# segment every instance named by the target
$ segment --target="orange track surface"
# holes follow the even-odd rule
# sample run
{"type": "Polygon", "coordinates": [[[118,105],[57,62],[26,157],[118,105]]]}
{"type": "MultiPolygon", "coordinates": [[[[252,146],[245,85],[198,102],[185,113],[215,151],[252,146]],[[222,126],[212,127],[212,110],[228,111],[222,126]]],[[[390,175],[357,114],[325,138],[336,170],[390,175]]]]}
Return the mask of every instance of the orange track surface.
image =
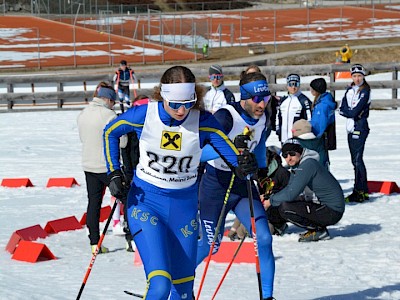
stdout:
{"type": "MultiPolygon", "coordinates": [[[[114,54],[111,58],[111,64],[118,64],[122,58],[127,60],[131,63],[142,63],[143,59],[142,50],[143,42],[115,35],[102,34],[97,31],[76,26],[75,29],[75,50],[74,47],[74,29],[72,25],[47,20],[34,17],[9,17],[7,16],[0,19],[0,27],[7,28],[26,28],[31,31],[22,35],[28,41],[14,41],[11,39],[7,41],[2,41],[2,45],[9,45],[8,49],[2,49],[7,51],[26,52],[39,51],[41,56],[40,63],[40,67],[61,66],[106,65],[110,65],[110,52],[114,54]],[[84,50],[99,51],[99,55],[93,56],[82,56],[73,54],[84,50]],[[120,54],[116,53],[118,50],[135,49],[131,47],[138,47],[138,53],[126,54],[120,54]],[[52,51],[70,52],[64,56],[51,57],[52,51]],[[40,45],[38,48],[38,34],[40,38],[40,45]],[[94,43],[89,45],[81,45],[81,43],[94,43]],[[53,47],[56,42],[59,46],[53,47]],[[24,45],[30,45],[27,49],[24,45]]],[[[195,58],[192,52],[164,47],[164,61],[183,60],[190,60],[195,58]]],[[[150,49],[155,50],[162,51],[162,46],[145,42],[145,62],[162,62],[162,55],[146,55],[146,51],[150,53],[150,49]]],[[[1,62],[3,69],[5,65],[23,65],[28,68],[37,68],[39,59],[36,57],[32,59],[19,61],[5,61],[1,62]]]]}
{"type": "MultiPolygon", "coordinates": [[[[384,5],[376,5],[374,9],[370,7],[336,7],[303,9],[295,9],[259,11],[244,11],[196,13],[200,25],[202,21],[203,27],[199,26],[197,34],[204,34],[205,27],[215,34],[222,23],[223,35],[213,38],[217,41],[220,37],[223,42],[228,44],[233,43],[237,45],[241,43],[272,43],[305,42],[315,40],[329,40],[335,37],[338,41],[338,47],[342,46],[346,39],[354,38],[377,38],[381,37],[379,26],[400,26],[400,12],[388,8],[384,5]],[[388,18],[391,22],[384,22],[388,18]],[[339,40],[338,33],[343,40],[339,40]]],[[[73,25],[34,17],[10,16],[5,16],[0,19],[0,28],[26,28],[30,31],[22,35],[27,41],[2,40],[2,45],[10,46],[1,51],[31,52],[38,51],[43,58],[32,57],[27,60],[15,61],[1,61],[1,67],[17,65],[33,68],[54,66],[117,65],[121,59],[125,59],[131,64],[184,60],[195,60],[194,53],[176,48],[162,46],[116,35],[103,34],[96,30],[95,26],[75,27],[75,34],[73,25]],[[99,51],[98,56],[81,56],[81,50],[99,51]],[[51,56],[51,51],[65,51],[70,53],[63,56],[51,56]],[[163,51],[165,55],[154,55],[150,55],[154,50],[163,51]],[[130,54],[125,54],[120,51],[130,49],[130,54]],[[144,57],[142,50],[143,45],[146,49],[144,57]],[[81,43],[94,43],[89,45],[81,45],[81,43]],[[56,48],[51,44],[60,43],[56,48]],[[40,38],[40,44],[38,48],[38,34],[40,38]],[[24,49],[24,44],[31,45],[24,49]]],[[[189,34],[192,19],[188,18],[181,22],[177,19],[171,18],[163,18],[164,33],[174,35],[178,33],[189,34]]],[[[113,33],[122,33],[126,36],[133,36],[135,28],[148,30],[148,21],[144,19],[138,21],[128,18],[123,25],[113,25],[113,33]]],[[[386,30],[386,37],[391,34],[393,38],[399,36],[400,32],[386,30]]],[[[160,34],[156,25],[150,27],[151,34],[160,34]]],[[[159,18],[153,17],[152,22],[159,25],[159,18]]],[[[143,34],[139,31],[137,36],[140,40],[143,34]]],[[[201,54],[196,58],[201,60],[201,54]]]]}

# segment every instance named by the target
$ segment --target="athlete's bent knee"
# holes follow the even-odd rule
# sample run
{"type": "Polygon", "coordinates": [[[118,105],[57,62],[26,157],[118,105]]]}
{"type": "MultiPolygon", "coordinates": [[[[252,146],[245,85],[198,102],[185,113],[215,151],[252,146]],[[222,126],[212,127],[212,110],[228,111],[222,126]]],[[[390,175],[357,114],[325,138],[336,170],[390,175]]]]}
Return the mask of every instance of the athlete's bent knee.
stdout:
{"type": "Polygon", "coordinates": [[[150,281],[149,289],[147,293],[146,298],[148,300],[164,300],[168,299],[171,289],[171,281],[167,277],[161,276],[154,276],[150,281]]]}

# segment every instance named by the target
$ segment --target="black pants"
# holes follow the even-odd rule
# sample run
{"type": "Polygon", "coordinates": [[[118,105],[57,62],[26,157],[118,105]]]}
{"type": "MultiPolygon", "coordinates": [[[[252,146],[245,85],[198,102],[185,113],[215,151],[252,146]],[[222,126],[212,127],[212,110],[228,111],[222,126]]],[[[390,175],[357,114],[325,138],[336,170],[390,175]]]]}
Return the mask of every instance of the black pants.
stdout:
{"type": "Polygon", "coordinates": [[[351,156],[351,160],[354,168],[355,177],[355,181],[354,188],[357,191],[368,192],[367,175],[367,171],[363,159],[364,150],[367,137],[368,137],[369,131],[361,131],[360,135],[355,135],[352,133],[348,133],[348,143],[351,156]]]}
{"type": "Polygon", "coordinates": [[[277,207],[270,207],[267,211],[269,222],[275,226],[280,228],[285,222],[290,222],[300,227],[312,230],[319,230],[327,227],[327,226],[336,224],[342,217],[343,213],[334,210],[323,204],[319,204],[308,201],[295,201],[291,202],[284,202],[277,207]]]}
{"type": "Polygon", "coordinates": [[[89,239],[91,245],[97,245],[100,238],[100,230],[99,226],[100,218],[100,213],[102,201],[106,188],[108,184],[108,180],[107,173],[93,173],[85,171],[85,175],[87,188],[88,200],[87,213],[86,224],[89,230],[89,239]]]}

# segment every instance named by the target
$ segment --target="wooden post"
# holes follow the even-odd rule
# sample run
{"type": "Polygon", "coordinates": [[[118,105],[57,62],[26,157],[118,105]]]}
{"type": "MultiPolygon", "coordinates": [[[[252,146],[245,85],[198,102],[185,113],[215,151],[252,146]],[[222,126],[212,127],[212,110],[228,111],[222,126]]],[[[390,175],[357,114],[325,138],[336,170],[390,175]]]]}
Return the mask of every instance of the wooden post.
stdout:
{"type": "MultiPolygon", "coordinates": [[[[335,72],[331,71],[329,74],[330,79],[330,83],[334,83],[335,81],[335,72]]],[[[335,97],[335,93],[336,94],[334,89],[330,89],[330,93],[331,93],[334,100],[336,101],[335,97]]]]}
{"type": "MultiPolygon", "coordinates": [[[[85,93],[86,94],[87,89],[87,85],[85,80],[83,83],[83,85],[85,93]]],[[[85,102],[88,102],[88,100],[85,96],[85,102]]]]}
{"type": "MultiPolygon", "coordinates": [[[[57,98],[57,108],[62,108],[63,104],[63,99],[61,98],[57,98]]],[[[63,84],[62,82],[58,82],[57,85],[57,91],[59,92],[63,92],[63,84]]]]}
{"type": "MultiPolygon", "coordinates": [[[[7,93],[9,94],[13,94],[14,90],[13,85],[12,83],[7,83],[7,93]]],[[[14,102],[13,100],[8,100],[7,105],[7,107],[10,111],[13,108],[14,102]]]]}
{"type": "MultiPolygon", "coordinates": [[[[392,91],[392,99],[396,99],[396,102],[399,102],[398,96],[398,92],[397,88],[393,88],[392,91]]],[[[397,81],[398,79],[398,72],[396,67],[395,69],[392,73],[392,80],[393,80],[397,81]]],[[[393,105],[392,109],[397,109],[397,106],[395,105],[393,105]]]]}
{"type": "MultiPolygon", "coordinates": [[[[268,79],[268,83],[271,84],[271,83],[276,84],[277,80],[276,82],[276,74],[269,74],[268,79]]],[[[276,90],[274,93],[273,91],[273,95],[276,96],[276,90]]]]}
{"type": "MultiPolygon", "coordinates": [[[[32,93],[35,93],[34,83],[31,83],[31,87],[32,93]]],[[[32,101],[33,106],[34,105],[36,105],[36,101],[34,98],[32,101]]]]}

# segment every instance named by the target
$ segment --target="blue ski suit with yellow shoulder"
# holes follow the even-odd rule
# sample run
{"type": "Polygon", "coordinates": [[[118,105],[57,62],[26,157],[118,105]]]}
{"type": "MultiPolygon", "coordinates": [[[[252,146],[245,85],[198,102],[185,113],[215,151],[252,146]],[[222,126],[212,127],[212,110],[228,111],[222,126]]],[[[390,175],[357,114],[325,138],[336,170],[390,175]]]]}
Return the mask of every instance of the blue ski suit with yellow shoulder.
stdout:
{"type": "Polygon", "coordinates": [[[165,110],[162,102],[152,102],[147,105],[133,107],[110,123],[104,128],[104,141],[106,161],[109,172],[120,168],[119,155],[119,137],[133,131],[138,135],[140,156],[128,196],[128,224],[144,265],[147,282],[147,290],[144,299],[190,299],[192,294],[196,264],[198,229],[197,215],[198,201],[198,187],[197,172],[202,148],[207,144],[211,144],[226,160],[232,167],[237,166],[237,150],[222,130],[215,118],[209,113],[192,109],[183,121],[176,121],[165,110]]]}
{"type": "MultiPolygon", "coordinates": [[[[207,162],[206,171],[203,175],[200,184],[199,193],[200,215],[202,237],[199,241],[199,246],[197,256],[197,264],[200,264],[207,256],[210,250],[227,191],[233,173],[221,162],[211,160],[207,162]]],[[[250,142],[249,150],[255,154],[259,168],[266,168],[266,121],[268,117],[266,111],[262,119],[254,119],[242,108],[239,102],[230,105],[227,105],[219,109],[214,115],[230,138],[234,141],[234,136],[243,132],[244,127],[248,127],[255,134],[250,142]]],[[[275,264],[272,249],[272,237],[269,230],[267,217],[264,209],[259,197],[259,194],[252,181],[252,189],[254,209],[254,214],[256,225],[256,235],[258,247],[263,298],[271,297],[273,293],[273,285],[275,269],[275,264]]],[[[213,255],[217,252],[220,246],[224,232],[225,220],[227,213],[232,210],[250,234],[252,232],[251,223],[248,194],[246,181],[236,177],[229,195],[222,224],[219,229],[219,233],[213,251],[213,255]]],[[[211,149],[206,148],[203,152],[202,160],[207,160],[214,157],[211,149]]]]}

